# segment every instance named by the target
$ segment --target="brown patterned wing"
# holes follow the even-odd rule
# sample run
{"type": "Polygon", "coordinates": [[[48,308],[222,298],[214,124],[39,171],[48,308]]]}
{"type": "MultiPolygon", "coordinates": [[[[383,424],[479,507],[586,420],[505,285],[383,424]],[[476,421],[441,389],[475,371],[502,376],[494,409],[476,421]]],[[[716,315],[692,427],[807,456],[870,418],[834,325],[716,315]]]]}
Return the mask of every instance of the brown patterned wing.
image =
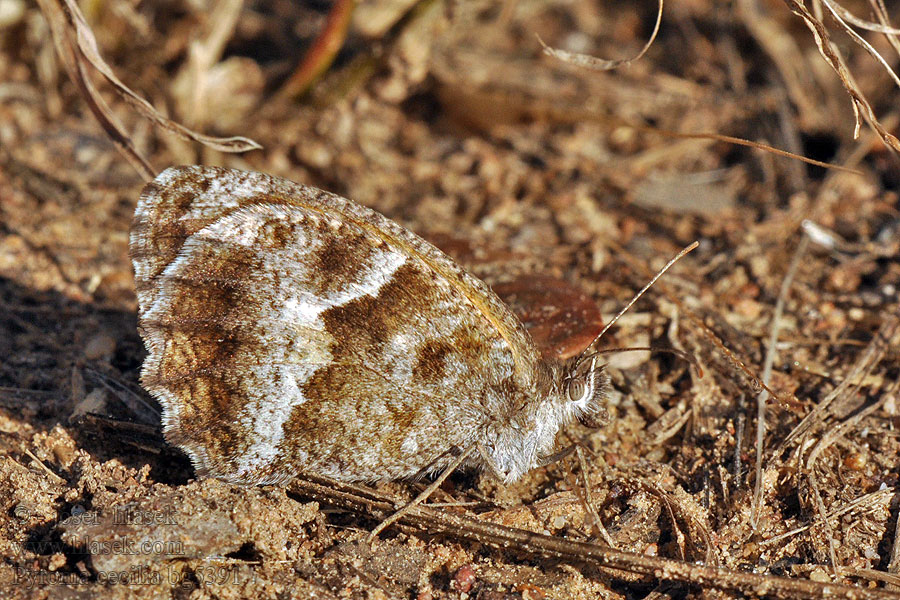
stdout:
{"type": "Polygon", "coordinates": [[[477,440],[491,421],[512,413],[535,392],[541,363],[533,343],[517,320],[486,286],[432,246],[385,217],[340,197],[262,174],[203,167],[170,168],[145,188],[136,212],[131,241],[140,309],[140,329],[148,349],[141,382],[163,404],[166,439],[187,450],[199,472],[242,483],[281,483],[303,470],[350,480],[376,480],[409,477],[432,465],[452,446],[465,446],[477,440]]]}

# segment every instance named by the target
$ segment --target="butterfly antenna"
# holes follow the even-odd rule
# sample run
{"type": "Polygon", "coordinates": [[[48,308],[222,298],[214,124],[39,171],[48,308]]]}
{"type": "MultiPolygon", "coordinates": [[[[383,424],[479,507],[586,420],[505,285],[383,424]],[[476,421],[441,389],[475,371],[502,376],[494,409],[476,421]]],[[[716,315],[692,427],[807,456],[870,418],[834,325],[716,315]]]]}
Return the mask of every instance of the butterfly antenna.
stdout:
{"type": "Polygon", "coordinates": [[[626,347],[622,348],[610,348],[591,352],[582,358],[582,361],[592,357],[615,353],[642,351],[658,353],[667,353],[672,354],[684,360],[692,365],[697,371],[699,376],[703,377],[703,369],[696,357],[682,350],[674,348],[650,347],[626,347]]]}
{"type": "Polygon", "coordinates": [[[683,249],[674,257],[638,292],[619,312],[614,318],[607,323],[600,333],[586,348],[592,348],[603,336],[633,305],[668,269],[684,256],[698,247],[700,242],[695,241],[683,249]]]}

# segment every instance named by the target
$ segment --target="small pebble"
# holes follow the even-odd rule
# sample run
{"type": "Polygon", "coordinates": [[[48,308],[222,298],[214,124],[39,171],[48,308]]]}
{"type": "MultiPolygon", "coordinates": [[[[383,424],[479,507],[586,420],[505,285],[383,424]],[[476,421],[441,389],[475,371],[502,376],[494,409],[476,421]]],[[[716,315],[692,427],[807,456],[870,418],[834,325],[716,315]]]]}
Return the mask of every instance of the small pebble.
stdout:
{"type": "Polygon", "coordinates": [[[84,355],[87,360],[94,360],[103,359],[108,360],[114,354],[116,347],[116,342],[112,337],[105,333],[98,333],[91,337],[84,346],[84,355]]]}
{"type": "Polygon", "coordinates": [[[453,586],[456,590],[465,593],[470,591],[476,580],[476,575],[474,569],[471,565],[465,565],[458,569],[454,577],[453,586]]]}

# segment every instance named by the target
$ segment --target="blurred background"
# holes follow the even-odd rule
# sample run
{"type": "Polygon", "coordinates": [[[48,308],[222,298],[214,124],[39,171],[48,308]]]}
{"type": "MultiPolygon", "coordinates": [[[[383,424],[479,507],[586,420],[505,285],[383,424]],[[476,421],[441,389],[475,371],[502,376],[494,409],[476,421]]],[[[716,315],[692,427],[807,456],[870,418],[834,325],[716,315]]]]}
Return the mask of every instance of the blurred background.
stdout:
{"type": "MultiPolygon", "coordinates": [[[[0,583],[15,581],[17,568],[70,575],[80,586],[128,596],[139,589],[99,583],[102,569],[174,569],[164,558],[99,557],[72,544],[63,521],[76,506],[102,514],[128,502],[179,506],[189,500],[219,519],[220,537],[205,539],[194,521],[144,534],[199,540],[195,556],[177,563],[177,580],[199,594],[426,597],[645,597],[655,582],[399,533],[369,556],[343,544],[374,521],[329,513],[278,492],[193,482],[189,463],[158,438],[158,408],[137,383],[143,351],[138,332],[127,232],[144,178],[118,150],[69,74],[81,67],[125,139],[156,173],[172,164],[216,164],[271,173],[334,192],[379,210],[437,245],[495,288],[523,320],[546,356],[566,359],[582,350],[611,316],[682,246],[701,242],[610,331],[603,347],[646,346],[684,350],[696,358],[705,375],[673,355],[638,352],[611,356],[613,422],[602,430],[571,429],[589,460],[568,459],[536,471],[514,486],[501,486],[486,476],[457,474],[434,501],[463,500],[485,520],[578,539],[603,539],[620,549],[767,573],[879,586],[897,583],[898,399],[898,151],[897,9],[876,2],[676,1],[665,5],[658,35],[646,54],[633,62],[653,32],[659,8],[654,2],[371,0],[357,2],[88,0],[77,5],[85,17],[79,41],[71,6],[55,0],[0,0],[0,449],[0,554],[0,583]],[[89,62],[90,32],[111,73],[168,118],[207,135],[249,137],[263,148],[235,154],[177,135],[149,120],[89,62]],[[243,585],[212,588],[195,570],[206,555],[224,555],[243,585]],[[546,55],[538,40],[565,52],[627,62],[615,70],[597,70],[546,55]],[[835,165],[813,164],[727,139],[727,135],[835,165]],[[593,491],[589,505],[581,491],[587,478],[593,491]],[[223,509],[242,505],[243,518],[223,509]]],[[[414,484],[382,484],[395,495],[415,492],[414,484]]]]}

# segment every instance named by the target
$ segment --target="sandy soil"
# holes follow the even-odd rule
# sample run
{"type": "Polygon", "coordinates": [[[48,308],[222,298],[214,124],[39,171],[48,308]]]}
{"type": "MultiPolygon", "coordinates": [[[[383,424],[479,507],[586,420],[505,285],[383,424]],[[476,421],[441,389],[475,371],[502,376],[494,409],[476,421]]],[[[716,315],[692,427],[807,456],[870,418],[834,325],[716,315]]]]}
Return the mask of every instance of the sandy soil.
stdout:
{"type": "MultiPolygon", "coordinates": [[[[685,351],[703,370],[672,354],[637,352],[610,355],[612,423],[595,431],[574,425],[566,435],[583,448],[583,464],[575,453],[508,486],[478,473],[455,473],[429,501],[454,514],[576,541],[611,542],[619,550],[759,574],[852,584],[863,593],[898,586],[897,493],[900,474],[898,316],[900,225],[897,157],[869,125],[854,139],[852,102],[801,19],[779,2],[667,5],[659,37],[643,59],[611,72],[594,71],[543,57],[536,34],[553,47],[609,58],[634,57],[653,30],[654,3],[544,2],[424,2],[411,14],[408,0],[371,0],[356,8],[346,41],[330,70],[300,100],[279,93],[326,22],[327,3],[142,3],[111,0],[82,6],[102,54],[123,81],[164,113],[209,134],[253,137],[264,149],[233,156],[180,139],[152,125],[95,78],[135,147],[158,170],[172,164],[218,164],[273,173],[332,191],[373,207],[432,241],[497,289],[523,318],[546,355],[576,354],[674,253],[696,239],[701,246],[675,266],[608,334],[603,347],[648,346],[685,351]],[[675,135],[700,133],[740,137],[853,169],[829,169],[712,138],[675,135]],[[763,378],[778,399],[758,394],[763,378]]],[[[143,179],[116,150],[67,76],[38,7],[20,0],[0,0],[0,557],[0,596],[11,598],[609,598],[726,597],[734,594],[511,547],[502,549],[410,525],[389,529],[371,549],[361,541],[381,517],[287,489],[237,487],[213,480],[196,481],[187,457],[162,441],[158,406],[138,384],[144,349],[138,333],[128,231],[143,179]]],[[[896,130],[898,92],[885,70],[826,19],[850,72],[886,131],[896,130]]],[[[397,482],[376,485],[376,493],[410,499],[423,485],[397,482]]],[[[898,56],[882,36],[858,30],[895,65],[898,56]]],[[[847,6],[868,20],[867,6],[847,6]]]]}

